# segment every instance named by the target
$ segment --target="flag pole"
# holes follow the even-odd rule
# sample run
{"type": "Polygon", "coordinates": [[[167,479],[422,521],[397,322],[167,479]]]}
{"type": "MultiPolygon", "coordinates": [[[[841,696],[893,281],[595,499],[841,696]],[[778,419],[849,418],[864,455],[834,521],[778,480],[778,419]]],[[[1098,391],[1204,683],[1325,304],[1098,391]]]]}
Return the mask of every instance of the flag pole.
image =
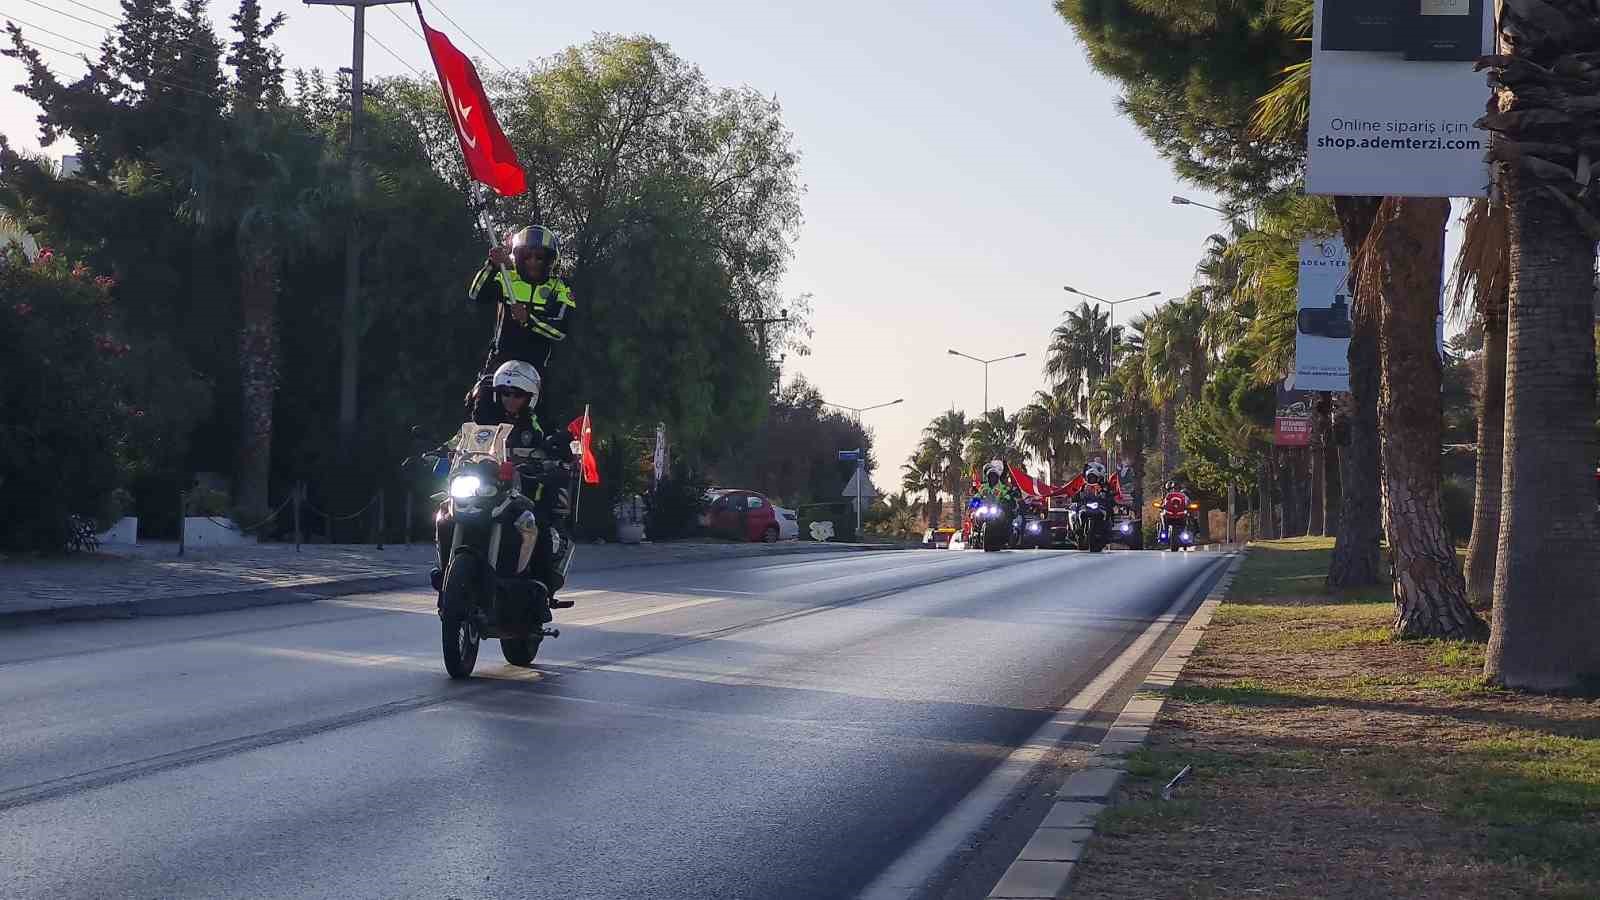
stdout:
{"type": "MultiPolygon", "coordinates": [[[[590,405],[586,403],[577,440],[579,447],[578,469],[574,474],[577,485],[575,492],[571,520],[573,524],[573,531],[576,532],[584,477],[585,459],[590,451],[585,447],[589,442],[584,439],[586,434],[590,431],[590,405]]],[[[562,563],[561,575],[564,579],[575,554],[577,543],[574,539],[568,538],[572,546],[562,563]]]]}

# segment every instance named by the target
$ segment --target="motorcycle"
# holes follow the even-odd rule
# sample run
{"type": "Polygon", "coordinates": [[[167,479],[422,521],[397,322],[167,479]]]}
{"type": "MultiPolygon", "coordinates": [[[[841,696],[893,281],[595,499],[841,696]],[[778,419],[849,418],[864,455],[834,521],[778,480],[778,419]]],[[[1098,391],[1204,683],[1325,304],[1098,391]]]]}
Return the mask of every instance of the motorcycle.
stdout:
{"type": "Polygon", "coordinates": [[[1110,540],[1111,533],[1109,524],[1110,508],[1110,500],[1097,496],[1074,501],[1071,507],[1073,541],[1077,549],[1095,553],[1102,552],[1110,540]]]}
{"type": "Polygon", "coordinates": [[[1049,545],[1051,536],[1047,524],[1047,511],[1041,502],[1025,501],[1020,507],[1017,516],[1013,519],[1012,534],[1012,544],[1020,548],[1041,548],[1049,545]]]}
{"type": "Polygon", "coordinates": [[[991,552],[1006,549],[1012,535],[1012,524],[1015,518],[1014,504],[1008,501],[996,502],[975,497],[970,506],[973,523],[973,543],[986,551],[991,552]]]}
{"type": "Polygon", "coordinates": [[[455,450],[445,446],[421,456],[446,478],[447,490],[437,493],[436,540],[449,541],[442,574],[435,577],[444,663],[451,678],[466,678],[473,672],[482,638],[498,639],[507,664],[530,667],[544,638],[559,638],[559,628],[551,627],[552,609],[572,607],[573,601],[551,601],[546,583],[530,570],[542,529],[548,529],[551,542],[563,540],[534,504],[539,486],[560,489],[572,481],[571,465],[545,456],[539,449],[507,450],[515,425],[486,426],[469,423],[462,425],[455,450]]]}
{"type": "Polygon", "coordinates": [[[1175,552],[1194,545],[1198,530],[1198,520],[1194,514],[1201,507],[1197,501],[1190,501],[1186,493],[1174,490],[1163,500],[1153,502],[1153,507],[1162,512],[1158,541],[1166,545],[1169,551],[1175,552]]]}
{"type": "Polygon", "coordinates": [[[1143,536],[1141,526],[1134,507],[1123,503],[1115,503],[1111,519],[1111,542],[1120,544],[1129,549],[1142,549],[1143,536]]]}

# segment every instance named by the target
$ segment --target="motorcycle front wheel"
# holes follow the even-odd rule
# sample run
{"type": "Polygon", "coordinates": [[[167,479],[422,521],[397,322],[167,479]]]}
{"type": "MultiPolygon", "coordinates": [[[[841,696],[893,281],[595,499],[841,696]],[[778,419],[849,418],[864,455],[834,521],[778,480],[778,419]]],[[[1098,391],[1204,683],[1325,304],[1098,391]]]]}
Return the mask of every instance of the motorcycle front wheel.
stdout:
{"type": "Polygon", "coordinates": [[[998,551],[1004,548],[1006,534],[1008,529],[1000,523],[992,523],[985,525],[983,533],[983,549],[990,552],[998,551]]]}
{"type": "Polygon", "coordinates": [[[477,659],[481,638],[469,611],[475,606],[471,601],[473,571],[471,566],[453,561],[446,571],[442,596],[441,636],[443,656],[447,672],[453,679],[464,679],[471,675],[477,659]],[[461,611],[468,611],[466,615],[461,615],[461,611]]]}

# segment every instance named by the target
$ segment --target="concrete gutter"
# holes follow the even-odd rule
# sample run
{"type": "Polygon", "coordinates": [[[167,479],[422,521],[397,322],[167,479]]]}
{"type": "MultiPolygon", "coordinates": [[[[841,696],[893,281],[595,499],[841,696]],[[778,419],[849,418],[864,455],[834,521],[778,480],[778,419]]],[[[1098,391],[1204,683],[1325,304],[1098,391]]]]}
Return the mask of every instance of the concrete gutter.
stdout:
{"type": "Polygon", "coordinates": [[[1246,556],[1240,552],[1124,708],[1085,767],[1067,778],[1051,810],[988,896],[989,900],[1041,900],[1068,896],[1074,869],[1101,813],[1107,808],[1125,773],[1125,756],[1143,747],[1167,697],[1208,626],[1246,556]]]}

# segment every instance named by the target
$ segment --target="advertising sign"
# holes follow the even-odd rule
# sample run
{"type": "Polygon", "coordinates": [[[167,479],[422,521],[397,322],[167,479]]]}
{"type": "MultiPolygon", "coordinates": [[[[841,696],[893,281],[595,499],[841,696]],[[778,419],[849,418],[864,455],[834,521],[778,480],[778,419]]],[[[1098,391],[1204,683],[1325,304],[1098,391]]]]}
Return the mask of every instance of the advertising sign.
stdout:
{"type": "Polygon", "coordinates": [[[1280,384],[1277,388],[1277,396],[1274,435],[1274,445],[1281,447],[1309,447],[1312,430],[1313,398],[1310,392],[1302,390],[1291,390],[1280,384]]]}
{"type": "Polygon", "coordinates": [[[1306,193],[1324,195],[1443,197],[1485,197],[1490,174],[1484,158],[1489,135],[1473,125],[1485,112],[1490,93],[1483,73],[1475,72],[1473,59],[1493,49],[1492,5],[1482,0],[1410,0],[1404,5],[1372,0],[1316,0],[1306,176],[1306,193]]]}
{"type": "Polygon", "coordinates": [[[1348,291],[1349,257],[1341,237],[1303,239],[1299,249],[1298,309],[1296,335],[1296,366],[1293,385],[1299,390],[1344,392],[1349,390],[1349,343],[1352,330],[1351,301],[1348,291]]]}

